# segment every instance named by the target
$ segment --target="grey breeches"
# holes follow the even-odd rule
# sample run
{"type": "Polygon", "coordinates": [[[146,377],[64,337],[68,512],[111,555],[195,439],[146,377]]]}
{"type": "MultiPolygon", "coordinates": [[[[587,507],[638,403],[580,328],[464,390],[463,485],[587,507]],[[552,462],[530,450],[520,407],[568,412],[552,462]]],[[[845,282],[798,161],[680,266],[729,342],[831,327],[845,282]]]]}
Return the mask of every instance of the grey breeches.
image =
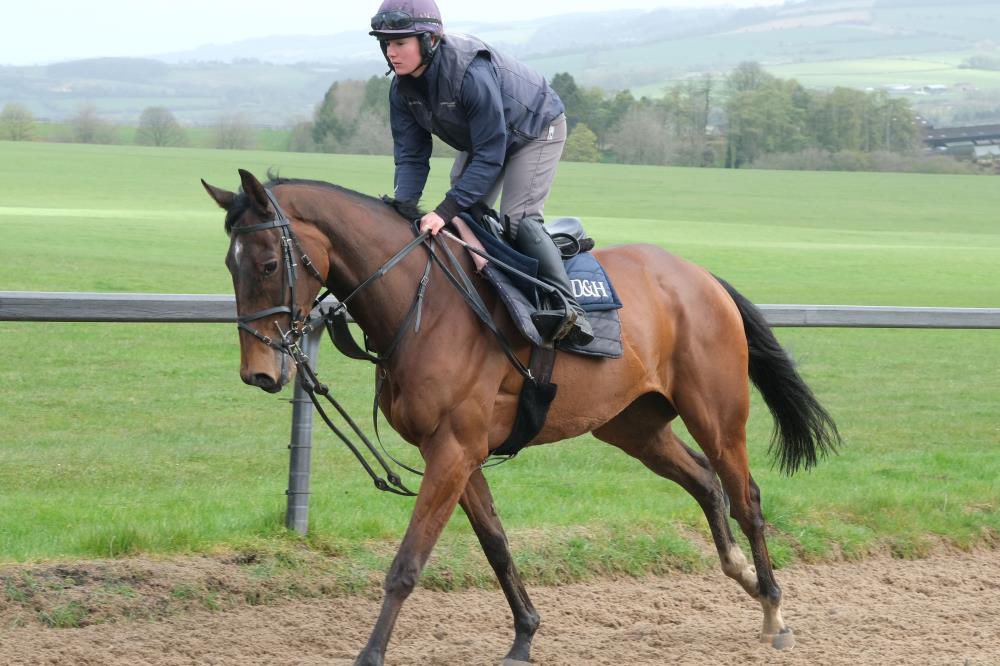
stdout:
{"type": "MultiPolygon", "coordinates": [[[[543,216],[544,203],[550,192],[567,135],[566,116],[561,114],[552,123],[542,137],[531,141],[509,156],[499,177],[483,200],[491,207],[495,207],[496,200],[502,189],[500,212],[501,220],[508,215],[511,222],[510,234],[516,238],[518,222],[525,216],[543,216]]],[[[456,159],[450,174],[452,186],[458,181],[469,159],[469,153],[461,152],[456,159]]]]}

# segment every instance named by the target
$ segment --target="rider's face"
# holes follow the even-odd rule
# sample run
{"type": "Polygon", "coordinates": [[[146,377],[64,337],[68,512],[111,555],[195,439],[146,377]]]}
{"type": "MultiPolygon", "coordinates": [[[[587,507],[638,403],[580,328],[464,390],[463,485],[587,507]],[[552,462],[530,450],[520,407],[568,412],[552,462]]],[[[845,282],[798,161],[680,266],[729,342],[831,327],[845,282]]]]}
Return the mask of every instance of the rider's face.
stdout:
{"type": "Polygon", "coordinates": [[[413,36],[388,40],[386,54],[396,74],[400,76],[412,74],[421,67],[421,51],[418,37],[413,36]]]}

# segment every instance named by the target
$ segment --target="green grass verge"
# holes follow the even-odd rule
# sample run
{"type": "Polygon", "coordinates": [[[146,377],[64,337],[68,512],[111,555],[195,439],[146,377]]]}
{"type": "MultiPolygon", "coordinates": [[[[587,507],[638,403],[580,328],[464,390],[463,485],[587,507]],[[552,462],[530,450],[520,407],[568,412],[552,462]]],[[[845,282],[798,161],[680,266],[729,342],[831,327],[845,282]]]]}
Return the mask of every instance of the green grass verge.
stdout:
{"type": "MultiPolygon", "coordinates": [[[[285,401],[242,386],[237,373],[239,348],[231,325],[28,324],[0,322],[7,351],[0,366],[0,409],[5,427],[0,466],[0,562],[194,552],[267,546],[286,553],[302,547],[281,533],[290,409],[285,401]]],[[[752,172],[564,164],[546,212],[582,215],[599,243],[655,242],[711,268],[757,302],[996,306],[1000,241],[995,219],[1000,190],[990,178],[886,174],[752,172]]],[[[772,424],[756,399],[749,427],[751,462],[773,527],[772,552],[778,564],[889,550],[903,556],[920,554],[941,540],[964,547],[991,542],[1000,531],[1000,434],[994,412],[1000,394],[1000,331],[778,330],[846,437],[845,450],[810,473],[786,479],[772,472],[766,450],[772,424]]],[[[227,293],[231,287],[222,261],[228,242],[222,231],[222,216],[202,191],[197,178],[235,189],[237,167],[329,180],[375,195],[390,189],[392,169],[389,158],[123,147],[0,143],[0,289],[227,293]]],[[[679,487],[653,476],[635,461],[589,437],[531,450],[488,474],[520,565],[532,581],[570,580],[608,572],[638,573],[671,567],[698,568],[706,562],[686,536],[707,531],[697,505],[679,487]]],[[[316,431],[309,548],[334,555],[345,585],[364,587],[383,569],[406,525],[412,502],[377,494],[346,452],[324,433],[316,431]]],[[[443,589],[490,580],[470,529],[460,512],[448,526],[425,580],[443,589]]],[[[372,371],[323,348],[319,371],[360,417],[370,408],[372,371]]],[[[448,163],[435,160],[426,203],[433,205],[444,190],[448,163]]],[[[386,445],[411,462],[418,456],[389,431],[386,445]]]]}

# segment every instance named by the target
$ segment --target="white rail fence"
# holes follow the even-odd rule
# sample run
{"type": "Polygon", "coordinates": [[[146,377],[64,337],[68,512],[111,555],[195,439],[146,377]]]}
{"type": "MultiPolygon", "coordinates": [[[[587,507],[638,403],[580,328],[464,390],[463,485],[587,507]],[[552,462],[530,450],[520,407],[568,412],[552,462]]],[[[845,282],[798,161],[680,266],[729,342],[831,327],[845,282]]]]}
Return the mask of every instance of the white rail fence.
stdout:
{"type": "MultiPolygon", "coordinates": [[[[44,322],[191,323],[234,323],[236,319],[235,298],[230,295],[58,292],[9,292],[0,292],[0,321],[44,322]]],[[[826,305],[780,305],[762,304],[758,306],[772,327],[917,328],[952,329],[1000,329],[1000,308],[960,308],[826,305]]],[[[290,444],[289,486],[287,492],[286,526],[302,534],[307,530],[313,411],[312,404],[300,386],[295,386],[290,444]]],[[[321,328],[304,340],[304,350],[314,362],[318,356],[321,328]]]]}

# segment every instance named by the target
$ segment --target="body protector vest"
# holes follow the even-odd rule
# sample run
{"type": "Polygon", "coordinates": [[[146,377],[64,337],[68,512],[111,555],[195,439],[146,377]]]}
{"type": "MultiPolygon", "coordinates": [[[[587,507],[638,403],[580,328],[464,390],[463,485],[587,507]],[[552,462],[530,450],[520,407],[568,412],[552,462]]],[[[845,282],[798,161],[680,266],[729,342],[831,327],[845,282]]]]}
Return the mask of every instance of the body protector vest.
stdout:
{"type": "Polygon", "coordinates": [[[426,95],[410,76],[396,77],[392,84],[392,94],[397,94],[406,104],[418,124],[457,150],[473,152],[469,124],[461,104],[462,85],[467,71],[475,58],[489,59],[497,71],[507,132],[507,154],[533,139],[542,138],[552,121],[565,111],[563,103],[541,75],[513,58],[502,55],[483,42],[473,37],[455,34],[449,34],[444,36],[430,65],[422,78],[426,78],[426,95]]]}

